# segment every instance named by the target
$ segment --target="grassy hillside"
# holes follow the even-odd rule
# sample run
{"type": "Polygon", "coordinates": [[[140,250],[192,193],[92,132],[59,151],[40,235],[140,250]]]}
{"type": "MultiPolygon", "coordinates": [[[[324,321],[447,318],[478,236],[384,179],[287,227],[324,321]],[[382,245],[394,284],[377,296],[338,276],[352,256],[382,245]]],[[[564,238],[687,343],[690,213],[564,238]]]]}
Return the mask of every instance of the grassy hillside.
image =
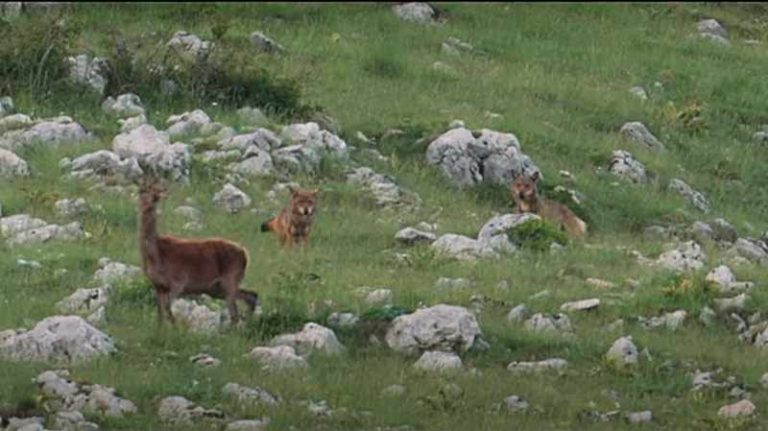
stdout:
{"type": "MultiPolygon", "coordinates": [[[[211,198],[225,182],[220,170],[194,164],[189,185],[174,185],[160,215],[160,231],[190,236],[172,210],[190,200],[203,214],[204,229],[193,235],[238,239],[252,256],[244,286],[259,292],[266,319],[250,319],[244,331],[231,330],[210,338],[193,334],[180,327],[157,330],[154,293],[148,280],[120,286],[108,309],[106,332],[118,340],[117,356],[68,368],[73,378],[111,386],[138,405],[139,414],[123,419],[93,418],[105,429],[171,429],[156,418],[158,400],[178,394],[207,407],[220,407],[230,418],[271,418],[270,430],[370,430],[407,425],[413,430],[580,429],[613,430],[634,428],[622,420],[595,423],[584,412],[652,410],[654,418],[644,429],[765,429],[768,394],[758,381],[767,370],[764,352],[742,343],[724,321],[707,328],[696,319],[703,306],[713,304],[712,292],[669,289],[680,281],[672,273],[639,266],[629,249],[655,258],[664,242],[642,238],[643,227],[726,218],[744,236],[758,236],[768,228],[767,146],[754,143],[751,135],[767,122],[768,14],[761,6],[652,5],[440,5],[447,20],[442,26],[402,22],[386,3],[362,5],[217,4],[213,5],[78,5],[64,11],[68,34],[51,35],[52,56],[88,52],[113,60],[119,40],[134,57],[148,59],[179,29],[215,42],[219,54],[236,63],[260,68],[275,83],[276,105],[297,108],[270,112],[271,127],[312,117],[307,107],[320,107],[337,121],[342,139],[364,148],[354,135],[361,130],[389,160],[362,163],[391,176],[424,201],[416,213],[380,212],[368,195],[345,181],[343,167],[330,163],[318,175],[290,178],[304,185],[323,188],[311,247],[303,253],[281,250],[273,236],[259,232],[260,223],[281,208],[264,197],[276,180],[271,178],[240,184],[258,210],[229,215],[214,207],[211,198]],[[438,232],[474,236],[490,216],[513,211],[506,190],[489,186],[459,191],[423,160],[427,143],[459,118],[471,129],[486,128],[515,134],[544,174],[546,191],[562,183],[587,196],[581,211],[590,222],[590,238],[557,254],[524,251],[516,258],[465,263],[437,258],[425,247],[412,248],[410,264],[396,261],[394,235],[400,228],[424,221],[438,224],[438,232]],[[278,334],[297,331],[308,320],[324,324],[331,311],[363,313],[370,308],[354,290],[362,286],[392,289],[394,304],[408,309],[445,303],[469,307],[475,294],[489,298],[477,317],[491,349],[462,356],[466,368],[478,371],[442,376],[418,374],[410,367],[415,360],[367,343],[359,333],[336,333],[348,350],[341,358],[311,357],[308,372],[280,374],[263,371],[243,355],[278,334]],[[569,338],[531,333],[504,318],[512,307],[523,302],[535,312],[556,313],[564,302],[594,297],[604,300],[598,311],[570,314],[576,336],[569,338]],[[755,419],[733,423],[717,418],[717,409],[736,400],[725,391],[691,392],[691,372],[721,367],[745,386],[759,411],[755,419]],[[655,183],[635,187],[606,172],[612,150],[630,150],[656,177],[655,183]],[[230,382],[262,387],[285,399],[279,407],[242,408],[222,396],[221,387],[230,382]],[[602,357],[616,338],[627,335],[649,353],[633,371],[616,371],[602,357]],[[623,140],[618,129],[627,121],[641,121],[667,146],[664,154],[653,153],[623,140]],[[572,363],[566,371],[517,376],[505,369],[510,362],[562,357],[572,363]],[[679,331],[644,330],[635,319],[684,308],[690,317],[679,331]],[[713,211],[705,216],[666,187],[671,178],[681,178],[708,197],[713,211]],[[724,47],[693,37],[698,19],[715,17],[727,28],[732,46],[724,47]],[[283,55],[256,52],[246,38],[259,29],[286,48],[283,55]],[[333,409],[347,409],[328,418],[316,418],[296,400],[326,400],[333,409]],[[441,42],[452,36],[472,44],[475,50],[454,57],[441,52],[441,42]],[[532,405],[524,414],[493,407],[515,393],[532,405]],[[434,287],[438,277],[471,279],[472,289],[442,290],[434,287]],[[218,368],[200,369],[186,359],[203,351],[223,360],[218,368]],[[387,398],[380,391],[396,383],[407,387],[403,398],[387,398]],[[605,290],[585,283],[590,277],[613,281],[617,287],[605,290]],[[644,102],[627,91],[637,84],[647,89],[650,98],[644,102]],[[576,179],[572,187],[562,181],[559,170],[571,171],[576,179]],[[461,387],[461,395],[442,395],[450,382],[461,387]],[[437,60],[454,68],[451,74],[432,69],[437,60]],[[399,137],[382,138],[393,127],[407,132],[399,137]],[[622,330],[604,329],[617,319],[625,319],[622,330]],[[628,288],[627,278],[639,281],[637,288],[628,288]],[[550,295],[530,299],[545,289],[550,295]]],[[[97,135],[98,141],[57,149],[34,147],[17,151],[30,165],[32,176],[4,180],[0,193],[3,215],[27,213],[51,222],[66,222],[52,208],[56,199],[81,197],[102,207],[79,218],[92,237],[82,241],[11,247],[0,242],[0,329],[27,327],[55,313],[54,304],[78,288],[87,286],[101,256],[138,266],[136,197],[132,194],[107,194],[78,181],[63,181],[58,160],[110,147],[119,125],[101,110],[99,97],[35,75],[34,55],[17,44],[51,29],[51,15],[20,16],[0,43],[4,71],[0,88],[15,100],[17,111],[40,117],[67,114],[97,135]],[[18,258],[40,261],[41,269],[19,268],[18,258]]],[[[240,129],[233,105],[192,98],[167,100],[122,69],[123,89],[135,89],[146,105],[149,122],[164,130],[167,116],[201,108],[214,120],[240,129]]],[[[3,362],[0,369],[0,403],[8,410],[33,401],[35,389],[30,380],[51,365],[3,362]]],[[[738,279],[756,282],[745,314],[766,310],[768,273],[763,265],[734,266],[738,279]]],[[[707,266],[699,273],[681,276],[702,287],[704,274],[724,260],[724,250],[707,246],[707,266]]],[[[202,423],[191,429],[224,429],[219,425],[202,423]]]]}

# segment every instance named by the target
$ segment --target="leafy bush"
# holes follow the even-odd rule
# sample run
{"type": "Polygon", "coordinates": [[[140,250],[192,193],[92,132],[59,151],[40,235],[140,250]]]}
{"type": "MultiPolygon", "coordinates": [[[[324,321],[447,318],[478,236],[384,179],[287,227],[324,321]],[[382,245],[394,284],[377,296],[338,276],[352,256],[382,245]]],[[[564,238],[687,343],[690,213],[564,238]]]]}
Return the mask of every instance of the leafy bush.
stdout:
{"type": "Polygon", "coordinates": [[[568,241],[566,233],[556,228],[551,224],[544,220],[534,220],[514,228],[507,232],[509,240],[523,248],[538,251],[549,251],[552,242],[556,242],[565,245],[568,241]]]}

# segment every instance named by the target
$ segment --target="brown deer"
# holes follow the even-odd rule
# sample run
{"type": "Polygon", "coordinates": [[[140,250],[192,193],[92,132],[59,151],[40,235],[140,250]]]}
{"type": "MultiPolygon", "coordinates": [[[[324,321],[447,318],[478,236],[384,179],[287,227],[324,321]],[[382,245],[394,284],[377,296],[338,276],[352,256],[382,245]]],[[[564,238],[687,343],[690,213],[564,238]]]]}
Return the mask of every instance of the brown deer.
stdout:
{"type": "Polygon", "coordinates": [[[258,302],[258,294],[240,289],[248,262],[248,253],[242,246],[226,240],[216,238],[206,239],[185,239],[167,235],[158,235],[156,223],[156,209],[158,202],[165,197],[166,189],[155,177],[145,177],[141,182],[139,192],[140,217],[139,243],[142,260],[142,269],[155,288],[158,307],[158,318],[161,325],[164,320],[164,312],[173,324],[175,320],[171,312],[171,301],[181,295],[193,295],[206,294],[218,299],[225,299],[233,324],[239,323],[240,318],[238,313],[236,301],[240,299],[247,303],[252,314],[258,302]]]}

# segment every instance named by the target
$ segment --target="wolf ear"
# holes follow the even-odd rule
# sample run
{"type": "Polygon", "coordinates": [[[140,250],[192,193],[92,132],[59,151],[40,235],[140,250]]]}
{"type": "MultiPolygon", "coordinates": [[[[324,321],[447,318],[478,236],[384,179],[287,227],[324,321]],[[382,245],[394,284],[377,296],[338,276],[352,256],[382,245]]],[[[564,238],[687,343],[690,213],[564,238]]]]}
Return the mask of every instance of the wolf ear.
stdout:
{"type": "Polygon", "coordinates": [[[530,179],[535,182],[538,182],[540,178],[540,176],[539,171],[535,171],[531,176],[530,174],[530,179]]]}
{"type": "Polygon", "coordinates": [[[311,190],[311,193],[316,196],[317,195],[321,192],[321,190],[316,188],[316,189],[311,190]]]}

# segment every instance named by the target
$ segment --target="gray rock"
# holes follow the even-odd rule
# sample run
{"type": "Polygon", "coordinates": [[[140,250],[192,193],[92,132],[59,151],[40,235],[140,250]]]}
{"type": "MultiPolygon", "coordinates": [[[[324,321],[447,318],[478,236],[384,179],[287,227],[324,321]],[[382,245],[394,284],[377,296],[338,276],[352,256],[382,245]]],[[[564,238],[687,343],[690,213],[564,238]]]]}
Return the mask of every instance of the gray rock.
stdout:
{"type": "Polygon", "coordinates": [[[269,421],[268,419],[262,419],[260,420],[240,420],[229,423],[224,431],[265,431],[268,429],[269,421]]]}
{"type": "Polygon", "coordinates": [[[84,362],[100,356],[108,355],[116,350],[112,339],[77,316],[53,316],[40,321],[32,330],[13,334],[4,333],[5,337],[0,337],[0,357],[13,361],[36,362],[84,362]]]}
{"type": "Polygon", "coordinates": [[[621,150],[617,150],[612,153],[609,169],[611,173],[634,183],[643,184],[648,182],[645,166],[637,160],[628,152],[621,150]]]}
{"type": "Polygon", "coordinates": [[[359,317],[352,313],[345,313],[333,312],[329,317],[327,321],[328,325],[334,327],[347,328],[356,326],[359,322],[359,317]]]}
{"type": "Polygon", "coordinates": [[[721,313],[725,313],[735,311],[740,311],[744,310],[747,301],[750,299],[748,295],[743,293],[731,298],[722,298],[714,299],[715,310],[721,313]]]}
{"type": "Polygon", "coordinates": [[[461,260],[494,259],[500,256],[489,244],[464,236],[452,234],[445,234],[432,243],[431,247],[440,255],[461,260]]]}
{"type": "Polygon", "coordinates": [[[230,165],[229,168],[232,172],[246,176],[253,177],[263,177],[273,175],[275,171],[272,158],[269,153],[256,147],[252,147],[248,154],[248,157],[241,161],[230,165]]]}
{"type": "Polygon", "coordinates": [[[599,298],[591,298],[589,299],[581,300],[577,301],[569,302],[563,304],[560,309],[565,312],[574,311],[588,311],[593,310],[598,308],[601,302],[599,298]]]}
{"type": "Polygon", "coordinates": [[[222,189],[213,196],[213,202],[215,206],[226,211],[231,214],[234,214],[239,212],[245,208],[251,205],[251,199],[242,191],[230,183],[227,183],[222,189]]]}
{"type": "Polygon", "coordinates": [[[412,227],[408,227],[397,232],[395,236],[395,240],[402,245],[411,246],[422,244],[432,244],[437,238],[435,234],[428,232],[421,231],[412,227]]]}
{"type": "Polygon", "coordinates": [[[679,272],[703,269],[707,257],[695,241],[689,241],[681,244],[675,249],[664,252],[659,257],[656,264],[664,268],[679,272]]]}
{"type": "Polygon", "coordinates": [[[487,221],[480,230],[478,237],[478,241],[488,243],[495,237],[501,234],[506,234],[510,231],[529,222],[541,219],[538,215],[530,213],[524,213],[520,214],[506,214],[494,217],[487,221]]]}
{"type": "Polygon", "coordinates": [[[283,345],[274,347],[256,347],[248,354],[251,358],[262,364],[262,368],[266,370],[301,369],[307,368],[308,364],[303,357],[296,355],[295,349],[290,346],[283,345]]]}
{"type": "Polygon", "coordinates": [[[679,310],[672,312],[663,314],[663,315],[649,319],[640,318],[640,323],[648,329],[665,328],[669,330],[675,331],[682,327],[687,317],[687,312],[684,310],[679,310]]]}
{"type": "Polygon", "coordinates": [[[171,311],[176,320],[183,325],[187,326],[192,332],[209,335],[216,334],[221,328],[224,319],[221,312],[217,312],[205,306],[183,298],[179,298],[172,302],[171,311]]]}
{"type": "Polygon", "coordinates": [[[43,395],[50,398],[63,400],[71,398],[80,392],[80,389],[76,383],[66,379],[68,372],[62,372],[46,371],[36,377],[34,381],[43,395]]]}
{"type": "Polygon", "coordinates": [[[723,241],[732,243],[737,241],[738,237],[738,233],[734,226],[722,218],[718,218],[709,223],[713,231],[713,238],[717,241],[723,241]]]}
{"type": "Polygon", "coordinates": [[[107,83],[106,75],[108,70],[108,65],[106,60],[96,57],[92,57],[88,54],[81,54],[76,56],[67,58],[67,63],[70,69],[69,78],[73,83],[84,85],[92,89],[99,94],[103,94],[107,83]]]}
{"type": "Polygon", "coordinates": [[[212,42],[202,40],[197,36],[185,31],[177,31],[166,45],[171,51],[176,53],[179,59],[185,62],[194,64],[196,62],[206,60],[213,48],[212,42]]]}
{"type": "Polygon", "coordinates": [[[424,23],[432,22],[436,15],[435,11],[428,3],[418,2],[412,2],[393,6],[394,13],[402,20],[407,22],[424,23]]]}
{"type": "Polygon", "coordinates": [[[504,404],[508,411],[516,412],[528,410],[529,404],[527,401],[516,395],[512,395],[504,398],[504,404]]]}
{"type": "Polygon", "coordinates": [[[98,425],[86,421],[84,415],[79,411],[61,411],[56,413],[54,420],[54,428],[60,431],[98,431],[99,429],[98,425]]]}
{"type": "Polygon", "coordinates": [[[411,314],[399,316],[393,320],[391,326],[386,334],[386,341],[389,347],[400,352],[411,354],[432,350],[462,352],[468,351],[483,334],[474,315],[465,308],[456,306],[440,304],[429,308],[419,310],[411,314]]]}
{"type": "Polygon", "coordinates": [[[304,325],[302,331],[292,334],[281,335],[274,338],[271,343],[272,346],[279,346],[283,345],[293,347],[300,356],[307,356],[314,352],[317,352],[328,355],[338,355],[344,352],[345,348],[338,340],[332,330],[315,323],[310,322],[304,325]]]}
{"type": "Polygon", "coordinates": [[[183,136],[196,135],[200,134],[205,130],[205,126],[211,124],[211,118],[203,111],[198,109],[191,112],[185,112],[181,114],[170,116],[167,120],[168,128],[166,132],[171,138],[178,138],[183,136]]]}
{"type": "Polygon", "coordinates": [[[118,119],[118,123],[119,123],[121,127],[120,129],[120,133],[127,133],[134,129],[140,127],[141,125],[148,124],[148,120],[144,114],[132,117],[125,119],[118,119]]]}
{"type": "Polygon", "coordinates": [[[768,373],[765,373],[761,376],[760,383],[763,388],[768,388],[768,373]]]}
{"type": "Polygon", "coordinates": [[[715,235],[714,231],[710,225],[699,221],[695,221],[687,230],[688,236],[697,242],[702,243],[708,243],[715,240],[715,235]]]}
{"type": "Polygon", "coordinates": [[[4,431],[46,431],[43,427],[44,419],[39,417],[32,417],[30,418],[10,418],[9,421],[8,426],[4,431]]]}
{"type": "Polygon", "coordinates": [[[116,154],[112,152],[104,150],[100,150],[95,152],[82,155],[73,160],[63,159],[60,163],[61,166],[70,170],[70,176],[77,178],[102,177],[119,178],[125,182],[129,183],[139,178],[143,175],[143,171],[134,157],[123,160],[116,154]]]}
{"type": "Polygon", "coordinates": [[[639,122],[628,122],[621,127],[620,132],[627,139],[649,150],[659,152],[665,149],[664,145],[649,131],[643,123],[639,122]]]}
{"type": "Polygon", "coordinates": [[[321,130],[319,125],[315,121],[302,124],[298,123],[283,127],[280,134],[282,140],[290,145],[275,150],[271,153],[277,167],[290,173],[305,172],[316,172],[323,157],[330,155],[344,159],[348,157],[348,147],[345,141],[327,130],[321,130]]]}
{"type": "Polygon", "coordinates": [[[414,364],[414,368],[424,371],[440,372],[461,369],[463,364],[459,356],[453,353],[438,351],[427,351],[422,354],[418,361],[414,364]]]}
{"type": "Polygon", "coordinates": [[[259,31],[252,33],[249,37],[249,39],[253,45],[257,47],[261,51],[267,53],[281,53],[285,51],[283,47],[272,39],[267,36],[263,33],[259,31]]]}
{"type": "Polygon", "coordinates": [[[730,46],[731,44],[729,40],[721,36],[715,34],[707,33],[699,33],[699,36],[701,39],[705,39],[715,43],[716,44],[722,46],[730,46]]]}
{"type": "Polygon", "coordinates": [[[395,384],[385,388],[381,391],[381,395],[385,397],[396,398],[401,397],[406,394],[406,389],[403,385],[395,384]]]}
{"type": "Polygon", "coordinates": [[[16,215],[0,218],[0,235],[4,236],[9,245],[32,244],[36,244],[45,243],[51,241],[66,241],[79,239],[89,237],[89,234],[82,230],[82,226],[79,222],[75,222],[65,225],[60,225],[50,224],[40,219],[33,218],[26,214],[16,215]]]}
{"type": "Polygon", "coordinates": [[[234,383],[229,383],[223,387],[222,391],[225,396],[236,398],[238,403],[243,404],[256,405],[275,406],[279,404],[279,399],[274,396],[267,391],[261,388],[253,388],[244,386],[234,383]]]}
{"type": "Polygon", "coordinates": [[[567,360],[560,358],[551,358],[546,360],[531,362],[512,362],[508,365],[507,369],[515,374],[524,374],[541,372],[551,370],[560,370],[566,368],[569,364],[567,360]]]}
{"type": "MultiPolygon", "coordinates": [[[[442,52],[451,55],[458,55],[463,52],[472,52],[474,48],[471,44],[464,42],[457,38],[453,37],[449,37],[443,42],[441,46],[442,52]]],[[[464,127],[463,123],[460,127],[464,127]]]]}
{"type": "Polygon", "coordinates": [[[702,309],[699,315],[699,321],[706,326],[711,326],[715,324],[717,316],[716,312],[710,308],[705,306],[702,309]]]}
{"type": "Polygon", "coordinates": [[[225,151],[236,149],[243,155],[250,151],[254,146],[259,149],[267,152],[280,147],[282,144],[282,140],[268,129],[260,128],[247,134],[239,134],[219,141],[217,145],[220,150],[225,151]]]}
{"type": "Polygon", "coordinates": [[[98,265],[99,269],[94,274],[93,279],[102,285],[111,285],[120,281],[139,277],[143,275],[141,268],[132,265],[128,265],[121,262],[114,261],[105,257],[99,258],[98,265]]]}
{"type": "Polygon", "coordinates": [[[0,178],[6,178],[18,176],[29,176],[29,169],[26,161],[21,158],[14,153],[6,149],[0,148],[0,178]]]}
{"type": "Polygon", "coordinates": [[[180,396],[171,396],[163,399],[160,403],[158,410],[158,416],[163,422],[176,425],[191,425],[195,421],[205,418],[223,418],[223,413],[217,410],[204,408],[196,405],[190,401],[180,396]]]}
{"type": "Polygon", "coordinates": [[[0,137],[0,148],[13,150],[39,143],[47,147],[52,147],[67,146],[91,140],[92,136],[80,124],[75,122],[69,117],[58,117],[52,119],[36,121],[32,127],[17,130],[6,133],[0,137]]]}
{"type": "Polygon", "coordinates": [[[56,304],[56,309],[63,314],[86,314],[91,313],[106,305],[108,298],[108,290],[104,288],[95,288],[91,289],[77,289],[73,294],[56,304]]]}
{"type": "Polygon", "coordinates": [[[563,314],[545,315],[541,313],[538,313],[533,315],[530,319],[525,322],[526,329],[536,332],[561,333],[569,333],[573,331],[569,318],[563,314]]]}
{"type": "Polygon", "coordinates": [[[7,114],[4,116],[0,116],[0,134],[11,131],[32,127],[34,123],[30,117],[24,114],[16,113],[18,114],[7,114]]]}
{"type": "Polygon", "coordinates": [[[653,413],[649,410],[638,412],[633,412],[627,413],[626,417],[627,421],[631,424],[642,424],[651,422],[653,418],[653,413]]]}
{"type": "Polygon", "coordinates": [[[609,350],[606,355],[606,360],[611,364],[619,367],[630,366],[638,363],[639,359],[639,354],[636,346],[632,341],[632,336],[622,337],[615,341],[609,350]]]}
{"type": "Polygon", "coordinates": [[[372,306],[380,306],[392,303],[393,292],[389,289],[376,289],[368,294],[365,299],[366,303],[372,306]]]}
{"type": "Polygon", "coordinates": [[[513,323],[518,323],[522,322],[530,317],[532,313],[525,304],[521,304],[511,309],[506,318],[508,322],[513,323]]]}
{"type": "Polygon", "coordinates": [[[54,204],[54,208],[57,214],[62,217],[71,217],[86,214],[89,210],[89,206],[84,198],[79,198],[75,199],[65,199],[59,200],[54,204]]]}
{"type": "Polygon", "coordinates": [[[728,36],[727,32],[717,20],[713,19],[704,19],[697,22],[697,31],[700,33],[704,33],[719,36],[723,38],[727,38],[728,36]]]}
{"type": "Polygon", "coordinates": [[[705,280],[713,283],[717,285],[719,289],[723,290],[725,289],[727,290],[730,285],[736,282],[736,277],[728,266],[720,265],[708,273],[705,280]]]}
{"type": "Polygon", "coordinates": [[[144,124],[128,132],[117,135],[113,140],[113,150],[120,158],[135,158],[140,166],[144,166],[156,172],[167,174],[174,182],[188,177],[191,161],[190,150],[186,144],[180,143],[170,144],[170,138],[168,133],[156,130],[152,125],[144,124]]]}
{"type": "Polygon", "coordinates": [[[639,86],[634,86],[629,89],[629,93],[637,97],[642,100],[647,100],[648,96],[646,91],[643,87],[639,86]]]}
{"type": "Polygon", "coordinates": [[[108,97],[101,105],[104,112],[121,119],[127,119],[133,117],[144,117],[144,123],[146,123],[145,110],[139,96],[132,93],[120,94],[116,99],[112,97],[108,97]]]}
{"type": "Polygon", "coordinates": [[[709,213],[711,208],[709,202],[703,194],[694,190],[686,183],[679,179],[675,178],[669,182],[669,190],[677,193],[689,200],[690,203],[699,210],[705,213],[709,213]]]}
{"type": "Polygon", "coordinates": [[[728,250],[727,254],[731,256],[739,256],[747,259],[752,262],[763,264],[768,262],[768,254],[757,242],[743,238],[740,238],[736,240],[731,249],[728,250]]]}
{"type": "Polygon", "coordinates": [[[749,417],[754,415],[756,410],[756,406],[750,400],[744,399],[733,404],[722,406],[718,411],[718,416],[725,419],[732,419],[740,417],[749,417]]]}
{"type": "Polygon", "coordinates": [[[219,366],[222,361],[208,354],[199,354],[189,358],[190,362],[198,366],[207,368],[211,368],[219,366]]]}
{"type": "Polygon", "coordinates": [[[360,186],[369,193],[370,193],[378,206],[386,208],[402,208],[415,210],[420,206],[421,200],[419,196],[413,192],[402,188],[395,183],[395,179],[389,176],[380,174],[367,167],[361,167],[355,169],[347,174],[347,182],[353,184],[360,186]]]}
{"type": "Polygon", "coordinates": [[[427,163],[437,167],[456,185],[460,187],[468,187],[483,183],[509,186],[517,176],[524,174],[532,174],[540,171],[529,157],[521,152],[520,145],[514,134],[502,133],[487,129],[482,129],[478,132],[474,133],[464,128],[456,128],[448,131],[429,144],[426,155],[427,163]]]}

